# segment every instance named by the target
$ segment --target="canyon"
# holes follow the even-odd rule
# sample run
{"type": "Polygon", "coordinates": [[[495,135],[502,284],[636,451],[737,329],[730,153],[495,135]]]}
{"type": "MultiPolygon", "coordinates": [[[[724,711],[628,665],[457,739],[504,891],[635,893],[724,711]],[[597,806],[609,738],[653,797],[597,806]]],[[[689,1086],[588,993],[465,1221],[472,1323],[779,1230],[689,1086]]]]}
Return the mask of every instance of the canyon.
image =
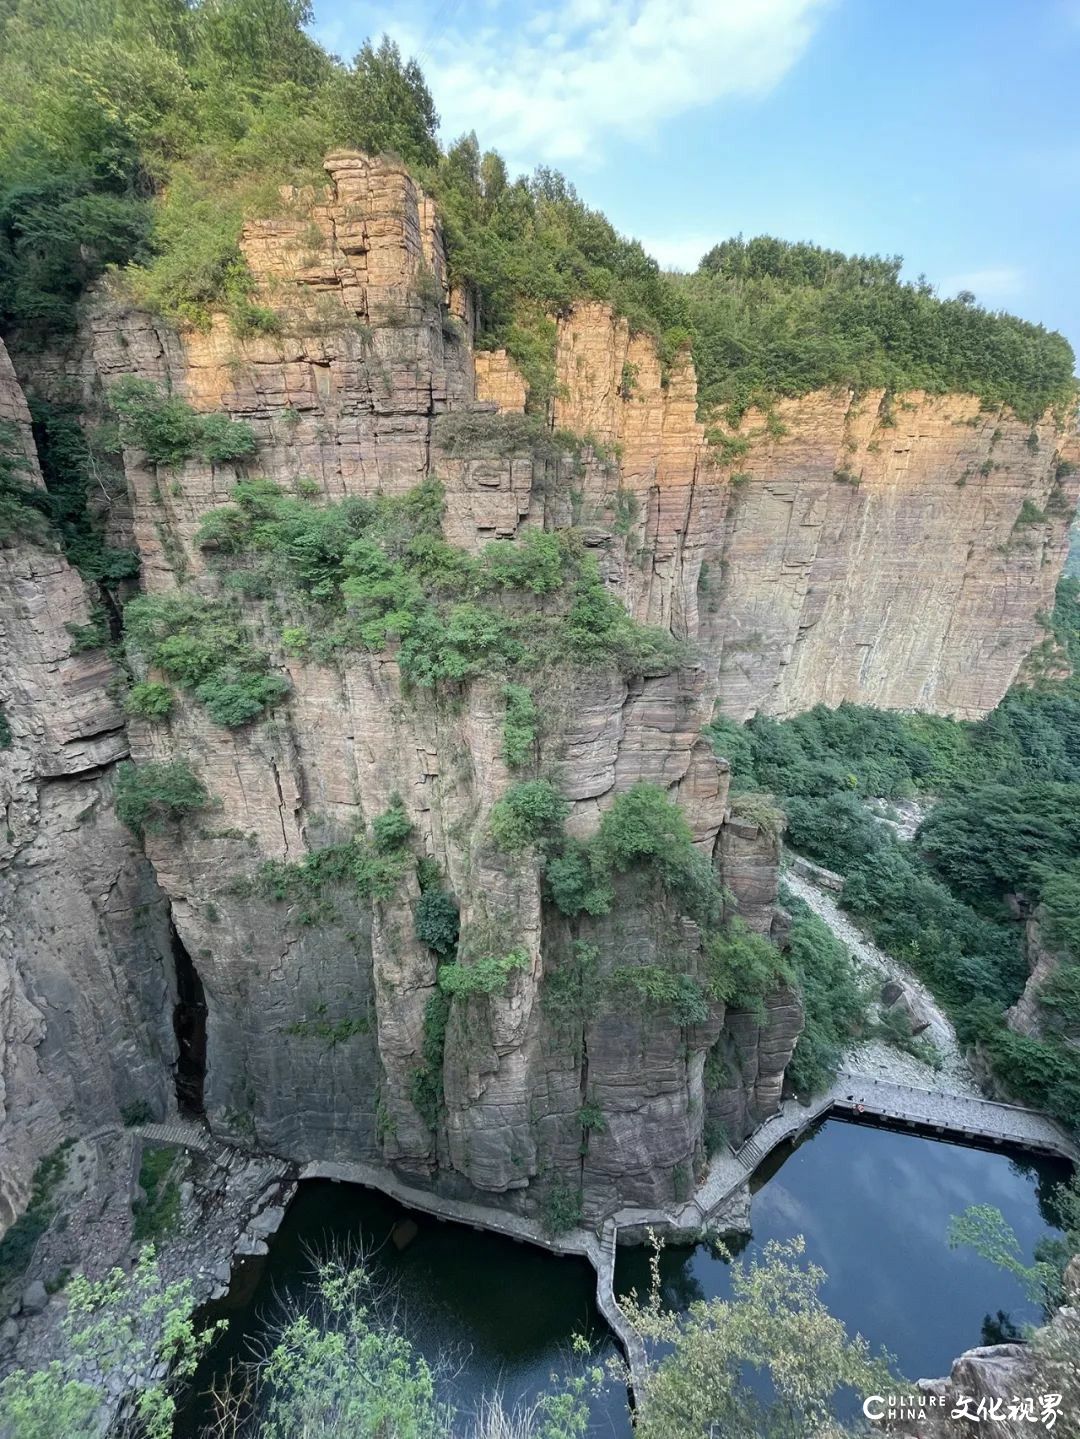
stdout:
{"type": "Polygon", "coordinates": [[[710,1132],[737,1142],[775,1109],[802,1021],[797,994],[781,985],[756,1009],[711,1001],[707,1019],[682,1025],[665,1008],[602,998],[568,1020],[551,1002],[552,982],[586,947],[599,965],[700,967],[702,936],[661,885],[622,876],[609,914],[568,919],[545,898],[540,854],[507,855],[490,841],[490,812],[515,779],[502,754],[503,684],[486,677],[432,692],[404,685],[395,652],[350,653],[328,663],[284,648],[275,601],[230,590],[197,536],[203,515],[228,503],[238,479],[260,475],[316,504],[443,485],[445,539],[468,554],[537,529],[576,530],[607,586],[637,621],[667,630],[686,647],[670,673],[628,677],[612,665],[562,667],[533,686],[543,722],[532,763],[568,802],[567,832],[587,839],[617,798],[644,780],[675,800],[737,914],[753,932],[784,942],[777,835],[732,800],[729,768],[702,732],[713,716],[785,715],[845,700],[973,718],[989,713],[1013,683],[1057,665],[1046,628],[1078,493],[1077,439],[1048,414],[1032,425],[969,395],[815,392],[730,424],[699,419],[694,368],[686,351],[664,366],[653,342],[594,301],[559,318],[551,441],[538,447],[513,423],[527,402],[526,384],[505,352],[477,349],[472,297],[452,286],[436,207],[402,166],[344,151],[327,157],[328,189],[286,192],[277,218],[248,221],[241,244],[262,300],[281,317],[279,332],[237,338],[222,315],[205,331],[173,332],[108,281],[88,300],[76,341],[42,354],[17,349],[0,364],[0,404],[33,484],[42,484],[25,396],[77,400],[91,425],[105,420],[109,387],[127,374],[160,383],[202,413],[224,413],[251,426],[257,451],[246,463],[156,465],[130,444],[122,455],[123,485],[104,500],[108,542],[138,549],[145,592],[225,598],[290,687],[284,702],[254,723],[226,730],[183,695],[166,725],[124,713],[120,668],[106,647],[79,649],[68,628],[88,625],[96,597],[57,549],[25,538],[0,549],[4,665],[0,701],[12,740],[0,753],[7,822],[0,865],[0,1231],[26,1206],[35,1164],[64,1140],[122,1120],[137,1105],[163,1120],[185,1107],[224,1141],[296,1161],[380,1163],[415,1186],[542,1220],[567,1197],[594,1224],[620,1205],[660,1206],[685,1200],[706,1163],[710,1132]],[[524,951],[502,992],[454,996],[439,1060],[442,1100],[436,1120],[416,1102],[440,961],[414,930],[419,881],[407,871],[390,897],[371,901],[339,882],[312,917],[258,885],[266,862],[292,864],[368,825],[400,796],[419,854],[438,863],[472,943],[524,951]],[[117,820],[112,802],[120,764],[189,761],[212,805],[139,840],[117,820]],[[206,1008],[196,1056],[179,1057],[176,1024],[206,1008]],[[446,418],[467,421],[450,444],[446,418]]]}

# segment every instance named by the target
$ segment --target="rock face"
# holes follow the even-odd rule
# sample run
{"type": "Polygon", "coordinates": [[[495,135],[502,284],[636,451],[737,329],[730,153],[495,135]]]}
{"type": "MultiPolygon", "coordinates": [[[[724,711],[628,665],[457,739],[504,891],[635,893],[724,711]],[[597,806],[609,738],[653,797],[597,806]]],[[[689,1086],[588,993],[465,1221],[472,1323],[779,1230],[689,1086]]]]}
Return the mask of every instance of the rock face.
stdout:
{"type": "Polygon", "coordinates": [[[816,393],[778,403],[773,421],[751,411],[732,437],[745,452],[721,465],[695,415],[696,382],[685,358],[664,378],[652,347],[602,306],[585,304],[560,326],[557,421],[622,449],[620,487],[636,499],[635,541],[643,547],[642,563],[619,577],[634,612],[697,638],[715,673],[722,712],[739,720],[760,711],[781,716],[844,700],[974,718],[992,710],[1046,635],[1038,619],[1053,607],[1054,588],[1064,562],[1080,476],[1064,472],[1078,457],[1076,432],[1060,435],[1050,414],[1032,427],[969,396],[816,393]]]}
{"type": "Polygon", "coordinates": [[[1005,1016],[1010,1028],[1022,1035],[1039,1038],[1056,1033],[1075,1045],[1080,1043],[1080,1026],[1070,1022],[1057,1010],[1043,1003],[1039,995],[1043,988],[1069,959],[1068,951],[1053,945],[1046,936],[1047,924],[1045,910],[1040,905],[1025,919],[1024,948],[1030,976],[1021,995],[1005,1016]]]}
{"type": "MultiPolygon", "coordinates": [[[[212,724],[203,706],[181,699],[167,725],[122,720],[107,692],[113,669],[101,651],[72,656],[64,622],[87,617],[84,585],[57,555],[25,546],[6,549],[14,661],[3,700],[17,743],[0,757],[10,790],[10,959],[0,950],[7,1210],[25,1199],[32,1161],[66,1133],[102,1123],[135,1096],[167,1108],[176,1047],[170,1024],[177,993],[197,983],[206,1005],[205,1114],[218,1135],[295,1159],[385,1161],[415,1183],[554,1219],[580,1201],[585,1214],[686,1198],[704,1162],[707,1124],[737,1140],[774,1108],[802,1021],[797,995],[781,989],[753,1013],[710,1003],[707,1017],[681,1024],[668,1009],[613,999],[603,982],[615,966],[674,965],[693,976],[704,963],[700,934],[659,887],[625,883],[609,915],[569,921],[544,900],[538,859],[501,854],[489,840],[489,811],[513,779],[502,757],[502,685],[476,680],[454,694],[404,693],[394,654],[349,653],[332,665],[282,652],[282,614],[222,586],[194,539],[203,514],[227,502],[240,471],[194,460],[166,469],[129,448],[122,524],[142,555],[144,589],[228,597],[292,691],[271,715],[234,731],[212,724]],[[390,899],[362,903],[344,882],[309,905],[260,890],[259,869],[344,840],[384,810],[400,794],[420,853],[436,862],[460,904],[463,941],[523,953],[503,992],[438,1000],[436,957],[414,934],[418,881],[408,873],[390,899]],[[108,796],[128,747],[136,761],[187,759],[214,799],[211,809],[146,839],[146,856],[116,821],[108,796]],[[442,1088],[436,1114],[419,1096],[423,1078],[442,1088]],[[441,1008],[443,1061],[430,1063],[441,1008]]],[[[570,803],[569,833],[587,838],[617,795],[644,778],[674,798],[750,929],[779,937],[776,834],[728,811],[729,774],[700,733],[719,702],[727,714],[780,713],[842,698],[980,714],[998,700],[1030,647],[1064,552],[1064,517],[1012,533],[1025,497],[1049,511],[1067,499],[1055,482],[1053,426],[1025,427],[958,397],[899,400],[891,426],[879,397],[811,396],[783,407],[784,437],[751,437],[738,483],[711,458],[695,413],[695,374],[684,357],[664,376],[652,345],[589,304],[559,324],[557,424],[619,446],[619,458],[489,443],[483,421],[525,404],[521,379],[503,353],[473,353],[468,299],[451,291],[433,204],[399,166],[342,153],[327,159],[328,190],[285,193],[280,217],[248,225],[242,248],[281,332],[237,340],[224,320],[182,337],[107,294],[92,306],[79,344],[25,382],[75,384],[91,410],[115,378],[132,372],[166,384],[196,407],[247,421],[259,443],[253,472],[314,500],[405,493],[432,475],[444,484],[446,539],[469,550],[529,526],[577,526],[605,581],[635,615],[691,641],[691,658],[675,673],[631,681],[603,665],[535,684],[544,722],[536,761],[570,803]],[[475,438],[448,451],[437,418],[457,410],[475,422],[475,438]],[[833,477],[857,455],[858,488],[833,477]]]]}
{"type": "MultiPolygon", "coordinates": [[[[91,606],[86,586],[60,553],[14,537],[0,548],[0,707],[10,730],[10,744],[0,749],[0,790],[7,820],[0,841],[0,1230],[25,1205],[35,1164],[67,1135],[120,1121],[120,1107],[140,1101],[163,1115],[173,1104],[173,986],[168,904],[139,845],[117,820],[112,807],[115,764],[129,753],[123,718],[108,690],[117,676],[103,649],[79,653],[67,625],[87,625],[91,606]]],[[[41,485],[27,411],[5,350],[0,345],[0,417],[13,427],[29,463],[23,481],[41,485]]]]}

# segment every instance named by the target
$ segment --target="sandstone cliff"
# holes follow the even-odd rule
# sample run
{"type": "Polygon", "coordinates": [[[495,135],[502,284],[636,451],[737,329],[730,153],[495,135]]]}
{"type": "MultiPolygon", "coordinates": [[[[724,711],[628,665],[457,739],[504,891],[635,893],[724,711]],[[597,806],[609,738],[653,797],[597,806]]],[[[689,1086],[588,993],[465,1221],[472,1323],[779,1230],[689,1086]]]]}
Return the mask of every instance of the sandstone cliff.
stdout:
{"type": "MultiPolygon", "coordinates": [[[[5,662],[0,677],[0,705],[10,730],[10,744],[0,749],[0,789],[6,820],[0,840],[0,1230],[24,1206],[35,1163],[69,1135],[120,1122],[121,1107],[140,1101],[162,1109],[170,1103],[174,1042],[172,1027],[174,987],[168,904],[138,843],[115,817],[112,801],[115,762],[129,753],[122,714],[110,693],[115,669],[102,649],[80,652],[67,626],[88,624],[91,609],[85,585],[59,551],[17,539],[0,549],[0,638],[5,662]]],[[[0,418],[15,425],[29,465],[24,480],[41,485],[27,412],[6,352],[0,345],[0,418]]]]}
{"type": "MultiPolygon", "coordinates": [[[[292,688],[271,714],[235,731],[213,724],[203,706],[181,698],[167,725],[122,720],[106,692],[112,668],[101,652],[72,656],[63,623],[86,614],[82,584],[57,555],[23,547],[0,552],[14,570],[13,690],[2,695],[17,745],[1,755],[27,832],[4,875],[19,936],[58,929],[8,965],[0,1076],[48,1117],[33,1144],[14,1139],[10,1204],[26,1195],[28,1164],[66,1131],[102,1122],[133,1094],[168,1109],[176,955],[186,987],[198,982],[208,1015],[200,1103],[216,1133],[296,1159],[378,1159],[433,1187],[543,1214],[579,1192],[585,1213],[685,1197],[705,1158],[707,1126],[738,1138],[774,1107],[801,1020],[797,997],[781,990],[758,1013],[710,1005],[707,1021],[679,1025],[666,1010],[610,1002],[559,1008],[552,980],[590,953],[598,964],[699,966],[702,937],[659,887],[625,886],[609,916],[568,921],[544,901],[538,859],[504,856],[488,840],[488,815],[512,778],[501,754],[502,687],[478,680],[447,694],[404,693],[395,655],[354,652],[330,665],[282,651],[283,602],[228,593],[195,538],[202,515],[227,501],[240,472],[233,464],[156,465],[132,448],[123,455],[129,504],[117,518],[142,555],[144,589],[226,597],[292,688]],[[456,997],[445,1019],[438,1116],[417,1100],[417,1074],[427,1069],[437,958],[414,934],[418,881],[408,872],[391,898],[371,903],[339,883],[312,908],[264,893],[257,880],[266,861],[293,863],[367,824],[400,794],[420,853],[436,861],[460,904],[463,939],[506,938],[526,955],[501,994],[456,997]],[[213,808],[145,839],[151,869],[105,800],[127,746],[137,761],[188,759],[213,798],[213,808]],[[77,1064],[91,1077],[64,1095],[77,1064]]],[[[611,666],[562,673],[536,696],[545,717],[534,763],[572,804],[568,832],[588,837],[616,796],[644,778],[669,792],[751,928],[776,934],[776,840],[727,812],[728,775],[700,734],[713,711],[783,713],[845,698],[976,715],[996,704],[1032,645],[1064,554],[1069,479],[1058,480],[1058,441],[1049,419],[1034,431],[965,397],[864,397],[815,395],[781,406],[782,435],[747,416],[748,447],[735,465],[721,466],[704,440],[688,358],[663,375],[654,348],[599,306],[583,306],[559,324],[557,423],[602,443],[582,456],[484,440],[447,452],[435,420],[446,412],[520,412],[526,391],[505,354],[473,354],[468,297],[451,293],[435,210],[402,168],[350,154],[328,158],[329,190],[283,195],[281,218],[250,223],[242,243],[263,299],[280,317],[279,333],[236,339],[222,317],[209,332],[176,335],[117,296],[99,296],[75,348],[23,373],[28,386],[76,385],[91,411],[114,380],[128,373],[163,382],[201,411],[223,411],[252,425],[258,452],[246,469],[315,499],[404,493],[432,475],[446,488],[445,537],[468,551],[531,526],[577,525],[607,584],[635,615],[692,642],[681,670],[629,681],[611,666]],[[1017,527],[1026,500],[1043,518],[1017,527]]]]}
{"type": "Polygon", "coordinates": [[[778,403],[771,418],[751,411],[727,437],[732,456],[724,462],[695,416],[696,384],[688,358],[664,376],[652,345],[599,305],[584,305],[559,327],[557,421],[621,449],[621,487],[637,500],[634,539],[639,563],[625,567],[618,580],[634,612],[693,636],[702,645],[723,713],[740,720],[758,711],[783,716],[843,700],[976,718],[996,706],[1045,632],[1040,619],[1052,610],[1080,480],[1072,466],[1080,454],[1074,429],[1060,434],[1051,414],[1032,427],[999,410],[983,411],[974,396],[819,392],[778,403]]]}

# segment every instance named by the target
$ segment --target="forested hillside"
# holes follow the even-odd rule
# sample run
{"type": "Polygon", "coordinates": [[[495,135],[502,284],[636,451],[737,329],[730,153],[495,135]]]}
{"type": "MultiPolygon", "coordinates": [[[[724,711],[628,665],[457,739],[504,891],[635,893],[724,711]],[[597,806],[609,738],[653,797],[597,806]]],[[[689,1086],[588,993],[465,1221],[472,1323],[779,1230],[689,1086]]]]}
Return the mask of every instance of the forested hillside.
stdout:
{"type": "Polygon", "coordinates": [[[1072,396],[1073,352],[1061,336],[1008,316],[982,311],[969,294],[941,302],[927,283],[902,284],[898,258],[856,257],[768,238],[718,243],[691,277],[673,277],[581,200],[564,177],[547,169],[513,180],[500,156],[468,136],[440,149],[435,106],[420,70],[389,42],[366,43],[348,64],[329,55],[304,33],[311,12],[303,0],[238,0],[190,5],[175,0],[16,0],[4,10],[0,71],[0,326],[31,344],[74,325],[74,307],[86,286],[114,266],[138,299],[180,325],[205,326],[212,308],[226,306],[238,334],[275,330],[280,322],[272,308],[256,302],[238,243],[243,218],[271,212],[282,184],[322,184],[322,157],[335,146],[398,154],[440,202],[454,280],[468,282],[479,301],[480,345],[506,346],[530,383],[530,406],[543,409],[554,385],[554,317],[583,296],[611,302],[637,328],[654,334],[668,360],[685,343],[693,347],[703,415],[722,405],[730,419],[747,406],[829,385],[969,391],[1031,419],[1072,396]]]}
{"type": "Polygon", "coordinates": [[[1053,620],[1053,634],[1070,655],[1074,678],[1011,691],[993,713],[977,723],[960,723],[940,716],[894,714],[847,704],[831,711],[822,706],[782,723],[759,716],[744,729],[721,720],[711,727],[718,752],[732,758],[736,787],[776,794],[787,815],[789,843],[846,876],[843,901],[887,951],[908,960],[952,1010],[962,1041],[980,1046],[1008,1091],[1050,1111],[1071,1127],[1080,1113],[1080,1070],[1075,1043],[1080,1030],[1080,677],[1080,583],[1063,579],[1053,620]],[[1018,1032],[1004,1022],[1005,1012],[1017,1002],[1028,978],[1020,918],[1038,911],[1042,943],[1058,960],[1036,994],[1043,1016],[1039,1033],[1018,1032]],[[912,844],[900,843],[863,800],[915,797],[933,805],[912,844]]]}

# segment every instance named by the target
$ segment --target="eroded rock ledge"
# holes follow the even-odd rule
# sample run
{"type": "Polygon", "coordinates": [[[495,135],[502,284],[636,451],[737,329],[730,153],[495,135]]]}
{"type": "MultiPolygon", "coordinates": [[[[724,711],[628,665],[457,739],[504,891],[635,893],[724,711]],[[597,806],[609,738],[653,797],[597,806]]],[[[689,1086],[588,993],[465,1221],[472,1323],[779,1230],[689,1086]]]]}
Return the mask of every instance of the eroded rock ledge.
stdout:
{"type": "MultiPolygon", "coordinates": [[[[83,584],[58,554],[21,544],[7,550],[11,667],[0,695],[16,741],[0,758],[10,813],[6,950],[0,952],[0,1069],[5,1117],[0,1226],[25,1202],[33,1161],[63,1137],[140,1097],[164,1116],[173,1104],[175,974],[170,922],[204,989],[208,1011],[205,1116],[217,1136],[292,1159],[390,1164],[412,1183],[536,1216],[561,1190],[579,1191],[587,1219],[622,1203],[657,1205],[683,1199],[703,1167],[707,1123],[738,1139],[775,1106],[801,1020],[796,996],[781,990],[757,1014],[711,1005],[707,1022],[680,1027],[666,1013],[606,1004],[567,1035],[545,1005],[546,982],[581,940],[596,946],[603,964],[662,964],[700,939],[661,891],[629,887],[606,918],[572,925],[543,901],[537,862],[507,859],[485,842],[489,812],[512,778],[501,756],[501,687],[478,680],[453,697],[405,696],[393,654],[354,654],[331,666],[285,654],[264,608],[231,595],[292,690],[272,716],[231,732],[182,699],[167,727],[122,720],[110,695],[112,668],[101,652],[73,656],[65,625],[88,615],[83,584]],[[380,814],[399,793],[423,853],[440,863],[467,925],[506,933],[528,956],[502,996],[454,1001],[442,1070],[445,1105],[434,1129],[413,1101],[437,959],[413,933],[414,879],[374,906],[343,888],[314,926],[286,905],[237,890],[267,860],[294,862],[380,814]],[[117,823],[109,800],[116,762],[129,751],[137,761],[188,759],[221,808],[137,845],[117,823]],[[598,1104],[605,1124],[582,1129],[584,1104],[598,1104]]],[[[602,666],[550,687],[539,764],[572,804],[569,832],[587,837],[618,794],[645,778],[675,798],[749,926],[776,934],[776,840],[728,813],[728,774],[700,733],[718,703],[726,714],[791,713],[823,699],[981,715],[999,700],[1037,640],[1061,563],[1074,484],[1059,461],[1068,448],[1048,417],[1033,429],[968,397],[813,395],[780,405],[781,434],[746,416],[747,453],[723,467],[706,444],[688,358],[663,375],[653,346],[597,305],[582,305],[559,324],[556,423],[619,448],[617,463],[586,450],[582,465],[480,442],[452,457],[439,447],[436,418],[450,411],[520,411],[526,391],[506,355],[473,353],[469,297],[451,292],[435,208],[402,168],[356,155],[330,156],[328,191],[284,195],[281,218],[249,224],[242,243],[263,298],[282,318],[281,334],[237,340],[221,317],[207,333],[174,334],[118,296],[98,296],[75,346],[25,365],[24,381],[46,395],[73,386],[92,415],[115,379],[131,373],[166,384],[201,411],[225,411],[255,430],[258,474],[322,498],[404,493],[432,475],[446,488],[445,536],[470,551],[531,525],[578,526],[608,585],[634,615],[690,641],[692,658],[673,674],[630,681],[602,666]],[[1025,501],[1044,518],[1020,524],[1025,501]]],[[[238,470],[191,460],[166,471],[132,448],[123,456],[128,496],[110,522],[140,550],[145,589],[220,594],[195,537],[201,516],[228,501],[238,470]]],[[[24,427],[22,400],[6,371],[0,390],[24,427]]]]}

